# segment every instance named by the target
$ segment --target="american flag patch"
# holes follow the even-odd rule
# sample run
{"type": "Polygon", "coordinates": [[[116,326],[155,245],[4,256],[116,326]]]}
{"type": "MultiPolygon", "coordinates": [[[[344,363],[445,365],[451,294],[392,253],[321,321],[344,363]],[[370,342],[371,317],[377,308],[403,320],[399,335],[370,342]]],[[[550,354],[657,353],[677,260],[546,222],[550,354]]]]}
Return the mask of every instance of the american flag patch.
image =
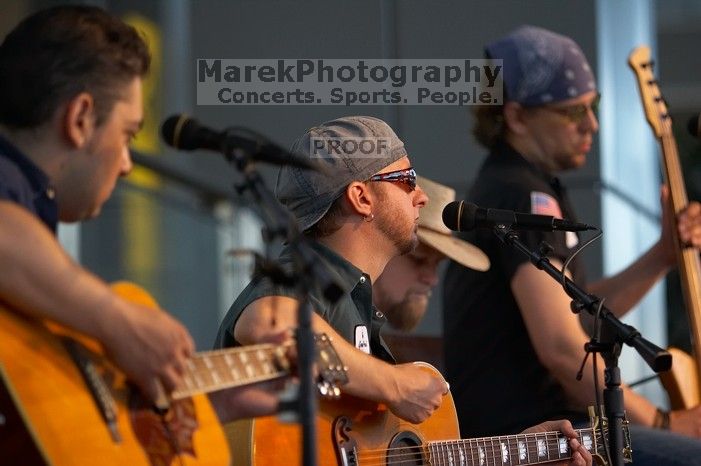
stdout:
{"type": "Polygon", "coordinates": [[[562,214],[558,203],[555,198],[548,194],[536,191],[532,191],[530,194],[531,202],[531,213],[535,214],[552,216],[558,218],[562,218],[562,214]]]}

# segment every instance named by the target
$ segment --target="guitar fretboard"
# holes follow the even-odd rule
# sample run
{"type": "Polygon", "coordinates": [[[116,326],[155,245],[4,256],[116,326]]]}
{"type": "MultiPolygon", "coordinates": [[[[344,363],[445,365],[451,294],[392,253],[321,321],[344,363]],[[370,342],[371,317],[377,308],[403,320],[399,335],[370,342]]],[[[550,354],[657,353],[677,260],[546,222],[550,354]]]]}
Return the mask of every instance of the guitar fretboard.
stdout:
{"type": "Polygon", "coordinates": [[[200,353],[197,354],[188,361],[187,372],[184,378],[185,386],[174,391],[171,397],[176,400],[201,393],[206,393],[222,389],[269,380],[284,376],[289,373],[289,363],[284,353],[284,347],[270,344],[251,347],[231,348],[200,353]]]}
{"type": "MultiPolygon", "coordinates": [[[[446,441],[429,442],[426,447],[431,465],[453,465],[476,466],[502,465],[506,466],[515,465],[528,465],[546,463],[568,459],[572,454],[569,444],[568,439],[559,432],[546,432],[544,433],[521,434],[517,435],[446,441]]],[[[577,430],[581,444],[590,452],[595,451],[596,445],[593,430],[591,428],[577,430]]]]}

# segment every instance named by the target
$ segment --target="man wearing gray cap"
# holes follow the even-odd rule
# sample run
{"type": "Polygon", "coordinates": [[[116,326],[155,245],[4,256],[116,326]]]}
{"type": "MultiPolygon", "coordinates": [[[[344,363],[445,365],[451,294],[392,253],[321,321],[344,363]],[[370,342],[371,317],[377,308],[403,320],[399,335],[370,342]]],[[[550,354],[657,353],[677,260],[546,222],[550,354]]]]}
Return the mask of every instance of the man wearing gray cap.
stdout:
{"type": "MultiPolygon", "coordinates": [[[[416,175],[410,164],[404,145],[386,123],[372,117],[344,117],[310,129],[294,144],[293,151],[314,158],[328,169],[329,175],[286,166],[280,170],[275,195],[294,215],[302,231],[315,240],[312,244],[319,262],[327,267],[344,291],[343,295],[334,305],[324,299],[321,290],[313,289],[310,298],[316,314],[313,323],[315,331],[343,337],[334,339],[334,346],[348,368],[349,384],[343,389],[354,395],[384,403],[397,415],[414,422],[424,421],[439,405],[448,388],[445,382],[410,364],[388,365],[394,361],[379,332],[386,318],[372,307],[372,284],[392,257],[412,251],[417,243],[417,223],[420,209],[427,201],[426,195],[416,184],[416,175]]],[[[263,335],[295,326],[298,301],[293,290],[271,284],[267,279],[255,277],[232,305],[220,328],[216,346],[228,346],[258,342],[263,335]]],[[[284,249],[279,259],[284,268],[291,266],[290,250],[284,249]]]]}
{"type": "MultiPolygon", "coordinates": [[[[281,169],[278,179],[276,194],[281,203],[288,207],[305,233],[316,241],[311,242],[318,259],[335,277],[345,292],[336,303],[326,302],[320,289],[311,289],[310,298],[315,313],[313,321],[314,331],[342,336],[334,339],[334,345],[348,370],[349,383],[343,390],[353,395],[386,404],[395,415],[415,423],[427,419],[439,406],[449,387],[444,380],[412,364],[392,364],[394,360],[379,332],[386,319],[372,304],[372,284],[393,257],[413,251],[418,242],[419,211],[429,199],[418,184],[403,143],[386,123],[371,117],[343,117],[310,129],[293,145],[293,151],[316,159],[329,170],[327,175],[286,166],[281,169]]],[[[270,333],[295,326],[298,302],[293,290],[273,285],[266,278],[254,277],[229,310],[220,327],[216,346],[256,343],[270,333]]],[[[579,443],[570,424],[564,420],[535,426],[534,431],[561,429],[569,438],[573,449],[572,464],[590,464],[591,456],[579,443]]],[[[283,267],[290,267],[289,251],[284,249],[279,260],[283,267]]]]}
{"type": "MultiPolygon", "coordinates": [[[[487,229],[462,236],[486,252],[492,265],[487,273],[474,272],[454,262],[449,265],[445,280],[444,323],[447,378],[453,387],[462,435],[483,435],[519,429],[540,420],[555,417],[582,418],[587,405],[594,404],[592,359],[587,360],[581,383],[574,376],[583,359],[583,348],[588,339],[576,315],[570,311],[570,299],[557,282],[530,264],[527,257],[506,247],[487,229]],[[494,386],[519,387],[494,396],[494,386]]],[[[524,26],[485,47],[488,58],[503,59],[505,104],[476,109],[475,136],[490,152],[466,198],[482,206],[568,218],[574,217],[565,189],[556,177],[559,172],[583,166],[598,128],[596,109],[599,97],[592,72],[579,46],[570,38],[536,27],[524,26]]],[[[624,385],[625,406],[629,419],[639,426],[630,426],[635,464],[701,464],[701,442],[682,435],[701,437],[701,408],[669,413],[658,409],[649,401],[624,385]]],[[[588,291],[605,298],[607,306],[622,316],[674,265],[675,255],[667,201],[663,202],[664,214],[662,237],[647,253],[618,275],[588,285],[588,291]]],[[[559,268],[580,240],[575,233],[521,232],[520,237],[534,251],[544,239],[554,247],[549,259],[559,268]]],[[[701,207],[694,202],[679,217],[680,240],[698,247],[701,243],[701,207]]],[[[576,282],[583,283],[582,266],[575,258],[569,271],[576,282]]]]}

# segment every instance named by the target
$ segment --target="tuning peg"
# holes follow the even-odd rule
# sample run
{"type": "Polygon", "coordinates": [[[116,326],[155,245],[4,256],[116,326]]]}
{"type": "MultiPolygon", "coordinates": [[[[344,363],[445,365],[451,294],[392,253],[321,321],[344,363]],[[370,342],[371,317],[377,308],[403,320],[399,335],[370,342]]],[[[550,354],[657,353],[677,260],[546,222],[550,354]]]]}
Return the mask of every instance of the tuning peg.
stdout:
{"type": "Polygon", "coordinates": [[[335,399],[340,397],[341,393],[341,389],[334,384],[325,381],[317,383],[318,389],[320,394],[325,397],[331,399],[335,399]]]}
{"type": "Polygon", "coordinates": [[[321,382],[317,384],[319,392],[322,396],[327,397],[328,397],[331,390],[331,387],[329,383],[325,381],[321,382]]]}

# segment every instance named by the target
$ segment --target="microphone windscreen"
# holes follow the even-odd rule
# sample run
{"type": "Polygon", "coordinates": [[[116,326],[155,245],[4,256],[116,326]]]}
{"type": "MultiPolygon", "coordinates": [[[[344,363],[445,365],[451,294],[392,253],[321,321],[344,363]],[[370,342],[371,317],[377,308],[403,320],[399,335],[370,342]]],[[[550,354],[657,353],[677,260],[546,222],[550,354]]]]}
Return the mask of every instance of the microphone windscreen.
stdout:
{"type": "Polygon", "coordinates": [[[445,226],[454,231],[468,231],[475,228],[475,223],[476,213],[478,208],[475,204],[462,201],[454,201],[447,204],[444,208],[442,214],[442,218],[445,226]]]}
{"type": "Polygon", "coordinates": [[[442,219],[445,226],[451,230],[455,231],[459,229],[458,226],[458,212],[460,208],[461,201],[454,201],[447,204],[444,208],[442,212],[442,219]]]}
{"type": "Polygon", "coordinates": [[[166,144],[177,149],[184,150],[194,150],[200,147],[196,134],[200,128],[199,124],[196,119],[191,118],[184,114],[173,115],[166,119],[162,125],[161,130],[162,136],[166,144]]]}

